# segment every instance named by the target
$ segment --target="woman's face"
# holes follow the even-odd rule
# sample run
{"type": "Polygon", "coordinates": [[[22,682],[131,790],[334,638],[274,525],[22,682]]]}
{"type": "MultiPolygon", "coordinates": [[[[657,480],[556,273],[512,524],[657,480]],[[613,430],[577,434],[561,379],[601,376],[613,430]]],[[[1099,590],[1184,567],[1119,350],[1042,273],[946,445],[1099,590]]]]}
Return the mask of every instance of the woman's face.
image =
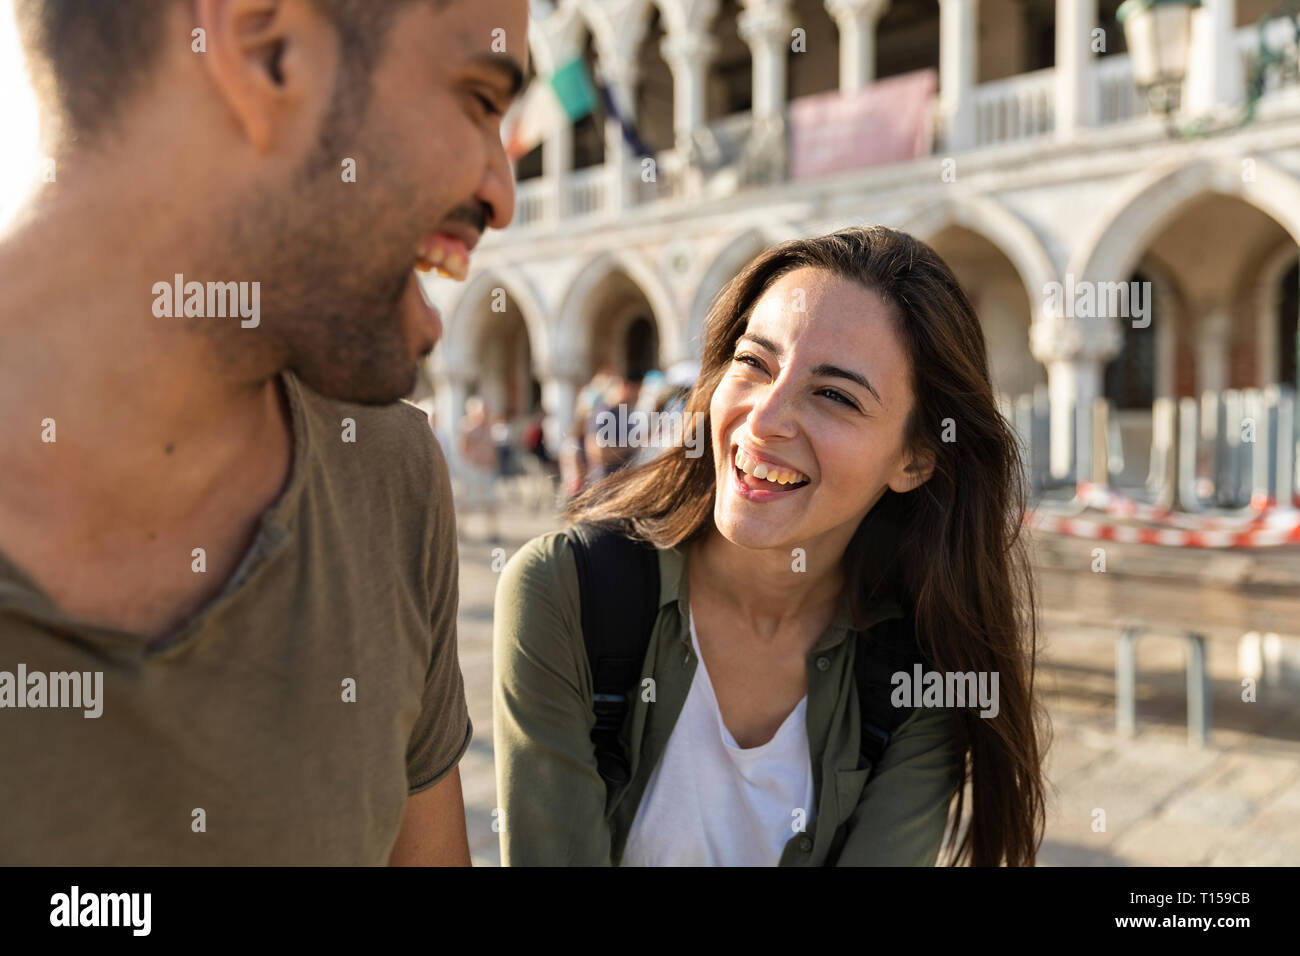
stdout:
{"type": "Polygon", "coordinates": [[[753,549],[811,547],[843,548],[886,487],[908,492],[929,474],[911,471],[903,446],[904,425],[913,403],[908,356],[894,328],[891,310],[874,291],[820,269],[802,268],[781,276],[755,304],[745,332],[737,341],[734,355],[711,399],[710,418],[716,474],[715,525],[734,544],[753,549]]]}

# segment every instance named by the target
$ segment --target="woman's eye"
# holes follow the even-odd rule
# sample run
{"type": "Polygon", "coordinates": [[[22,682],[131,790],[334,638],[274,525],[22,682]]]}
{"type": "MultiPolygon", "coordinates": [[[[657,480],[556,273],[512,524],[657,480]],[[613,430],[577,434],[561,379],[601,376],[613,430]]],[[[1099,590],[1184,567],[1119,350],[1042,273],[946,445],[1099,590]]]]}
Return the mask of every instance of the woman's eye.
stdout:
{"type": "Polygon", "coordinates": [[[738,354],[733,356],[733,361],[739,362],[755,368],[759,368],[761,367],[758,362],[753,356],[746,354],[738,354]]]}
{"type": "Polygon", "coordinates": [[[834,400],[844,404],[850,407],[856,408],[856,404],[841,393],[833,389],[822,389],[819,393],[830,397],[834,400]]]}
{"type": "Polygon", "coordinates": [[[475,92],[474,97],[480,103],[484,110],[489,115],[497,115],[499,112],[493,102],[488,98],[475,92]]]}

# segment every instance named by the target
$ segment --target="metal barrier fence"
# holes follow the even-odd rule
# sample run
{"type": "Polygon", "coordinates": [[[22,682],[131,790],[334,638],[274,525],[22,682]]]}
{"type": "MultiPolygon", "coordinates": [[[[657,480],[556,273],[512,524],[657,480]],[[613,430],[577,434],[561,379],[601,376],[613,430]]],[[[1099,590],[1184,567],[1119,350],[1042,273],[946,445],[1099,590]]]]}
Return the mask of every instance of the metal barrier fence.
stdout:
{"type": "MultiPolygon", "coordinates": [[[[1261,389],[1236,389],[1203,392],[1200,397],[1158,398],[1152,406],[1150,466],[1140,497],[1157,508],[1196,514],[1277,507],[1290,508],[1297,502],[1297,453],[1296,390],[1289,386],[1271,386],[1261,389]]],[[[1058,490],[1073,493],[1081,481],[1107,487],[1125,467],[1123,434],[1112,403],[1098,398],[1092,409],[1092,474],[1077,475],[1074,434],[1065,439],[1072,452],[1069,473],[1054,478],[1048,465],[1052,436],[1047,387],[1040,386],[1032,393],[999,397],[999,407],[1019,437],[1024,472],[1034,503],[1058,490]]]]}

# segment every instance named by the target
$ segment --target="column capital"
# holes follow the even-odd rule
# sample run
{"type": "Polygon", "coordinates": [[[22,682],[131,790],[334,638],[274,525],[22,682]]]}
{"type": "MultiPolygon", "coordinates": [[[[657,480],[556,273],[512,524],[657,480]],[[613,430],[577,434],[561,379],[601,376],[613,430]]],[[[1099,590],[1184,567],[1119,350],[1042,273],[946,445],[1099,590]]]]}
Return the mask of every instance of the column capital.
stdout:
{"type": "Polygon", "coordinates": [[[443,384],[449,387],[459,386],[464,387],[475,377],[474,367],[457,364],[448,364],[451,360],[445,349],[439,349],[441,356],[435,355],[430,367],[430,372],[435,385],[443,384]]]}
{"type": "Polygon", "coordinates": [[[557,381],[582,384],[590,377],[589,373],[583,371],[583,364],[578,356],[564,355],[552,356],[546,364],[538,364],[536,371],[537,378],[544,383],[548,381],[557,381]]]}
{"type": "Polygon", "coordinates": [[[752,47],[763,44],[778,44],[783,45],[789,41],[793,23],[788,3],[784,0],[778,2],[766,4],[762,6],[751,6],[741,11],[737,18],[737,27],[739,35],[746,44],[752,47]]]}
{"type": "Polygon", "coordinates": [[[1122,331],[1116,318],[1110,316],[1094,317],[1067,317],[1048,314],[1037,317],[1030,329],[1030,351],[1042,363],[1061,362],[1093,362],[1108,361],[1120,352],[1123,342],[1122,331]]]}
{"type": "Polygon", "coordinates": [[[705,67],[716,53],[718,44],[712,37],[706,35],[688,34],[666,35],[661,41],[660,48],[661,55],[673,71],[697,69],[705,67]]]}
{"type": "Polygon", "coordinates": [[[837,24],[865,20],[876,21],[882,16],[889,6],[889,0],[825,0],[824,7],[837,24]]]}

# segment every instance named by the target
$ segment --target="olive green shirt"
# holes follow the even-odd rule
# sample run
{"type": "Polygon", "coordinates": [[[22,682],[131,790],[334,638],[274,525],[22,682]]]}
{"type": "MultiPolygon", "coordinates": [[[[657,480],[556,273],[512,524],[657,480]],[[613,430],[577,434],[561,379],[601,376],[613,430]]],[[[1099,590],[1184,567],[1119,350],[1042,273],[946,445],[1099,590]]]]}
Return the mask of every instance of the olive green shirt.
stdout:
{"type": "MultiPolygon", "coordinates": [[[[262,516],[255,540],[218,596],[160,641],[68,618],[20,569],[0,555],[0,671],[103,673],[99,717],[74,708],[0,706],[0,865],[385,864],[395,843],[408,797],[450,774],[469,744],[471,731],[455,644],[458,586],[455,520],[446,466],[422,411],[405,403],[371,408],[323,398],[285,373],[294,439],[291,477],[278,499],[262,516]]],[[[175,560],[192,564],[188,547],[175,560]]]]}
{"type": "MultiPolygon", "coordinates": [[[[594,722],[592,680],[582,637],[579,586],[574,558],[562,531],[533,538],[505,564],[495,600],[493,721],[502,859],[504,865],[617,865],[646,785],[667,744],[695,674],[697,662],[690,637],[686,547],[659,550],[659,609],[641,674],[654,680],[654,694],[636,693],[622,732],[629,743],[630,782],[607,798],[590,737],[594,722]]],[[[918,708],[895,732],[869,784],[869,769],[858,769],[860,729],[850,611],[846,601],[807,657],[807,725],[817,814],[802,832],[792,832],[779,861],[782,866],[861,865],[935,865],[961,766],[951,709],[918,708]]],[[[855,629],[863,631],[904,613],[896,599],[885,596],[866,608],[855,629]]]]}

